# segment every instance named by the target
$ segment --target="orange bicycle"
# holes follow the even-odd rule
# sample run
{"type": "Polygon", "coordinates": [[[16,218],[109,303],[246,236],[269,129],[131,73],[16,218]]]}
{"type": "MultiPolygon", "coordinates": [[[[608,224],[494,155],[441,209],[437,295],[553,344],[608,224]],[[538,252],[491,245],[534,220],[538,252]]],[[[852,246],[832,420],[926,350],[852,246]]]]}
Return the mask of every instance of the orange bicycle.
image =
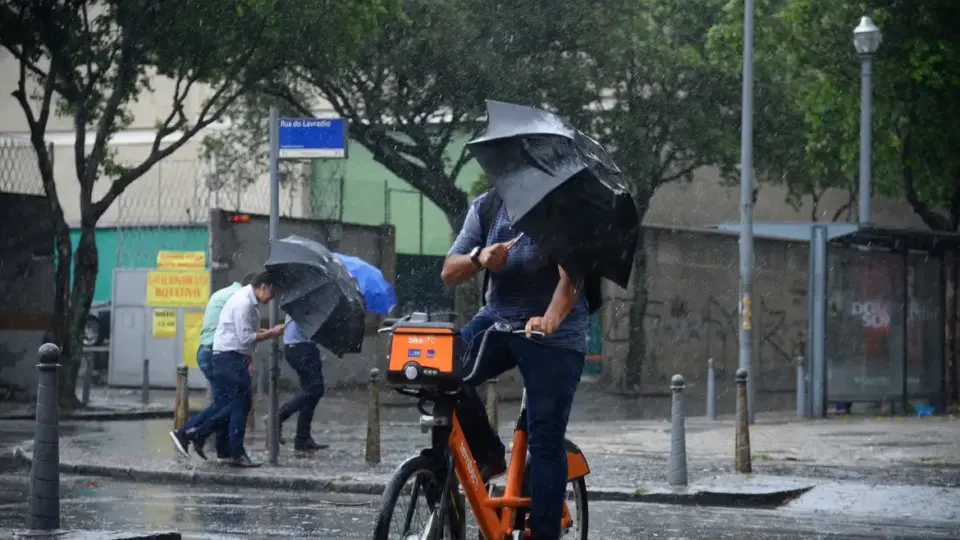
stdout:
{"type": "MultiPolygon", "coordinates": [[[[525,390],[515,430],[505,486],[501,496],[494,496],[494,485],[484,483],[455,413],[455,409],[463,387],[472,381],[482,360],[488,337],[492,332],[523,333],[508,324],[496,324],[484,333],[472,371],[461,378],[461,361],[465,347],[453,324],[431,321],[421,315],[422,320],[402,319],[392,326],[380,330],[392,333],[387,366],[387,382],[398,392],[418,398],[421,431],[431,433],[431,446],[400,465],[384,490],[375,528],[373,540],[463,540],[466,536],[466,500],[475,517],[482,540],[516,540],[531,535],[525,517],[531,503],[529,487],[525,479],[528,475],[526,396],[525,390]],[[418,519],[417,502],[425,502],[425,517],[418,519]],[[410,501],[406,507],[398,506],[404,501],[410,501]]],[[[590,472],[586,459],[576,445],[564,439],[568,464],[568,500],[564,502],[561,528],[564,537],[587,540],[588,500],[584,477],[590,472]]]]}

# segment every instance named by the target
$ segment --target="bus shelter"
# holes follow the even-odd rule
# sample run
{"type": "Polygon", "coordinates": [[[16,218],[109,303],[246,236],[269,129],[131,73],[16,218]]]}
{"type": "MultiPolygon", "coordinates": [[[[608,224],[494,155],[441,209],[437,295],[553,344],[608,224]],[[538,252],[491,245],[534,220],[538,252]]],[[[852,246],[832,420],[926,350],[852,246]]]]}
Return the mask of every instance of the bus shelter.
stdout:
{"type": "MultiPolygon", "coordinates": [[[[947,392],[946,360],[947,256],[960,248],[960,235],[940,232],[866,227],[845,223],[792,223],[758,222],[753,225],[756,237],[809,243],[809,288],[808,345],[806,367],[808,416],[825,417],[829,403],[871,402],[885,404],[889,412],[903,414],[942,412],[946,410],[947,392]]],[[[721,224],[718,228],[734,231],[739,230],[739,224],[721,224]]]]}

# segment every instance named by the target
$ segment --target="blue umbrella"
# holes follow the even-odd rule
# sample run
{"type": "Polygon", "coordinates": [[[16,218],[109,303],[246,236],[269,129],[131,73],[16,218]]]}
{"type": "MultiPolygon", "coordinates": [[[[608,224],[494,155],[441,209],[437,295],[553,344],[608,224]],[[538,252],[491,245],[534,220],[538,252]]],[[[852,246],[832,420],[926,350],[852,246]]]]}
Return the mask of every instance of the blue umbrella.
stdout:
{"type": "Polygon", "coordinates": [[[339,253],[334,253],[343,263],[347,269],[357,280],[361,291],[364,297],[367,310],[387,315],[397,303],[397,298],[394,290],[384,277],[381,270],[359,258],[339,253]]]}

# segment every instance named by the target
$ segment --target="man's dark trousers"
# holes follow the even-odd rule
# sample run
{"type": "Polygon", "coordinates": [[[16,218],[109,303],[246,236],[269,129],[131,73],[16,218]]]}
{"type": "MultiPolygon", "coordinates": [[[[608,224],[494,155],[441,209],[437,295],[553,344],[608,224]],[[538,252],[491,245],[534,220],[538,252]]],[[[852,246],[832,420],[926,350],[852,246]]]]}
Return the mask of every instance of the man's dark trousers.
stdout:
{"type": "MultiPolygon", "coordinates": [[[[534,540],[557,540],[560,536],[563,502],[566,496],[567,460],[563,442],[575,392],[581,377],[585,360],[585,353],[546,345],[531,339],[501,333],[490,336],[474,382],[479,384],[515,367],[519,367],[527,394],[528,449],[530,454],[530,487],[534,497],[530,517],[530,525],[534,540]]],[[[503,443],[487,419],[483,403],[475,387],[468,387],[457,408],[457,415],[466,438],[478,462],[502,458],[505,450],[503,443]]],[[[465,373],[472,369],[485,331],[496,322],[492,317],[479,314],[460,330],[469,351],[464,365],[465,373]]]]}
{"type": "MultiPolygon", "coordinates": [[[[207,379],[211,391],[212,401],[215,404],[218,400],[218,392],[222,391],[218,386],[215,380],[212,363],[213,352],[211,345],[202,345],[198,348],[197,357],[198,367],[207,379]]],[[[227,424],[223,423],[221,429],[216,430],[215,435],[215,442],[217,457],[223,458],[229,457],[230,453],[228,442],[227,424]]],[[[223,400],[221,397],[220,401],[222,404],[223,400]]]]}
{"type": "Polygon", "coordinates": [[[249,367],[249,358],[236,351],[214,353],[212,360],[214,379],[221,390],[220,396],[215,396],[214,406],[207,409],[201,415],[213,409],[213,414],[205,418],[199,426],[184,426],[184,430],[192,441],[203,440],[227,423],[228,433],[229,457],[238,458],[245,456],[244,441],[247,419],[252,403],[252,383],[249,367]]]}
{"type": "Polygon", "coordinates": [[[299,412],[295,440],[295,445],[301,445],[312,440],[310,430],[315,410],[325,391],[323,373],[322,369],[323,365],[319,350],[315,344],[308,342],[286,345],[284,350],[286,359],[290,365],[297,373],[301,388],[300,394],[285,403],[279,411],[279,419],[282,424],[295,413],[299,412]]]}

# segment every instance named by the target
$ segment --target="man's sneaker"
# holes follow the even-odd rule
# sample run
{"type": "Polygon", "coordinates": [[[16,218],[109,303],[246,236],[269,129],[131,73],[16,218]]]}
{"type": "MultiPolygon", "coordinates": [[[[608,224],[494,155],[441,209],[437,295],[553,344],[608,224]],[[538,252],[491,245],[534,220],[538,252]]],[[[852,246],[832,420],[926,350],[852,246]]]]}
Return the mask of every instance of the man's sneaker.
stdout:
{"type": "Polygon", "coordinates": [[[190,442],[186,435],[176,430],[169,432],[170,439],[172,439],[176,450],[185,457],[189,457],[189,450],[190,442]]]}
{"type": "Polygon", "coordinates": [[[477,464],[478,466],[483,483],[487,483],[492,479],[503,474],[507,471],[507,462],[503,456],[488,463],[477,464]]]}
{"type": "Polygon", "coordinates": [[[195,439],[193,443],[194,449],[194,453],[202,459],[207,460],[208,459],[205,453],[205,445],[206,439],[205,438],[201,439],[195,439]]]}
{"type": "Polygon", "coordinates": [[[324,449],[329,448],[329,444],[320,444],[311,439],[304,442],[295,441],[294,446],[294,450],[298,452],[312,452],[324,449]]]}
{"type": "Polygon", "coordinates": [[[243,468],[254,468],[261,467],[262,463],[251,460],[249,456],[245,452],[242,456],[234,458],[230,458],[226,463],[232,467],[243,468]]]}

